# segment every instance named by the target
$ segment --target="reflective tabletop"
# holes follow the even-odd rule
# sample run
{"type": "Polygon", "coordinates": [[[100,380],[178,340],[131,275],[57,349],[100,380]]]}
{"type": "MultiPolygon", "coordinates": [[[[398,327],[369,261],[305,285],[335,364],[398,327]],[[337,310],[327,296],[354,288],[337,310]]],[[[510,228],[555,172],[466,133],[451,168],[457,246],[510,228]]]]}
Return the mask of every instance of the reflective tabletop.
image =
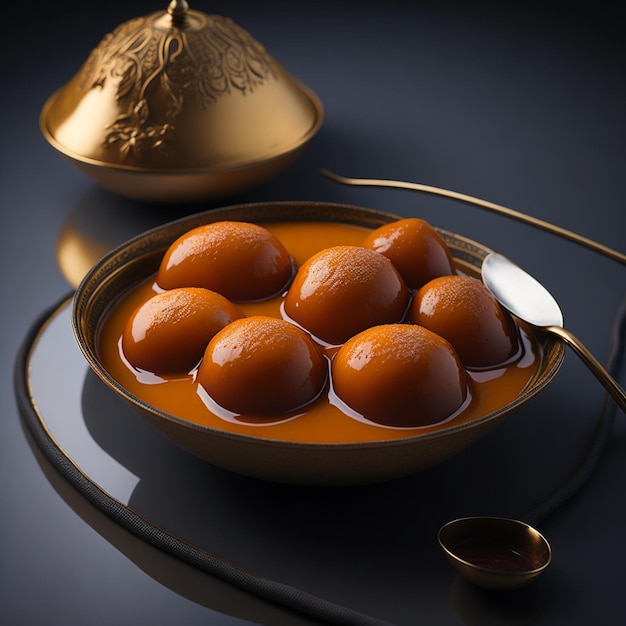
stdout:
{"type": "MultiPolygon", "coordinates": [[[[555,492],[584,459],[605,405],[605,391],[570,350],[552,383],[473,446],[438,465],[408,477],[376,485],[322,488],[275,484],[235,475],[193,458],[150,429],[90,371],[75,342],[70,323],[71,293],[92,259],[146,229],[203,210],[245,202],[308,200],[347,203],[416,217],[484,244],[524,266],[554,294],[564,313],[565,325],[604,363],[613,348],[612,328],[626,297],[626,268],[613,260],[550,233],[467,204],[409,191],[344,186],[319,174],[322,167],[344,176],[411,181],[448,189],[495,202],[571,230],[625,254],[626,57],[616,9],[601,2],[592,11],[534,3],[465,3],[313,2],[194,2],[192,9],[229,16],[259,40],[278,61],[319,95],[325,110],[324,125],[297,160],[268,183],[228,197],[177,205],[125,199],[101,188],[48,146],[39,129],[38,115],[46,99],[75,73],[100,39],[121,22],[165,7],[146,1],[80,3],[70,0],[61,6],[11,8],[4,24],[15,36],[3,40],[0,190],[0,247],[2,414],[0,425],[0,621],[4,624],[212,624],[318,624],[320,619],[214,576],[141,538],[94,504],[61,473],[33,434],[16,401],[17,355],[27,347],[30,400],[47,430],[78,471],[150,524],[239,568],[348,610],[344,623],[417,624],[622,624],[626,615],[621,596],[626,547],[626,502],[621,495],[626,468],[626,419],[617,411],[595,470],[575,494],[538,523],[553,548],[553,561],[545,573],[526,588],[498,593],[473,587],[452,570],[437,545],[437,529],[449,520],[468,515],[518,516],[555,492]],[[45,316],[39,333],[28,335],[45,316]]],[[[626,375],[622,366],[616,376],[623,387],[626,375]]]]}

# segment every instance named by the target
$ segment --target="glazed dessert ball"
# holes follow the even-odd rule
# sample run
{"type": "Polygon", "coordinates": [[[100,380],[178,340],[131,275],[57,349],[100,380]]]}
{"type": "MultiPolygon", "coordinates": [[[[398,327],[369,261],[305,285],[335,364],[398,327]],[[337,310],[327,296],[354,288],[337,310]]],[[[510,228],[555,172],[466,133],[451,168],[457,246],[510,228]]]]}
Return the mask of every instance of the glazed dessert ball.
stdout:
{"type": "Polygon", "coordinates": [[[205,225],[191,230],[174,241],[164,255],[157,276],[157,283],[164,289],[187,286],[202,287],[213,290],[234,301],[251,301],[269,298],[284,290],[293,274],[292,259],[280,241],[266,229],[258,225],[242,222],[222,221],[205,225]]]}
{"type": "Polygon", "coordinates": [[[452,256],[445,242],[437,232],[426,221],[416,218],[407,218],[382,226],[375,230],[365,239],[363,246],[385,255],[391,260],[409,288],[417,289],[432,279],[440,276],[456,274],[452,256]]]}
{"type": "Polygon", "coordinates": [[[209,343],[198,371],[198,383],[217,404],[231,412],[246,416],[277,416],[307,405],[316,398],[324,387],[327,377],[327,361],[311,338],[301,329],[285,320],[263,316],[252,316],[234,322],[223,329],[209,343]]]}
{"type": "Polygon", "coordinates": [[[399,427],[413,427],[429,425],[442,421],[460,408],[467,396],[467,384],[466,373],[458,356],[447,341],[423,327],[407,324],[390,324],[370,328],[353,337],[340,348],[332,363],[332,376],[334,392],[343,402],[366,419],[384,425],[399,427]]]}
{"type": "Polygon", "coordinates": [[[490,291],[479,280],[469,277],[457,275],[437,278],[424,285],[416,294],[409,311],[409,321],[425,327],[447,339],[454,347],[465,366],[478,368],[491,367],[503,363],[516,354],[519,348],[519,341],[516,327],[511,317],[504,311],[490,291]]]}
{"type": "Polygon", "coordinates": [[[357,246],[338,246],[324,249],[307,260],[298,271],[284,301],[285,314],[320,340],[335,345],[339,345],[355,334],[373,325],[400,321],[404,316],[409,300],[409,293],[401,277],[389,259],[371,250],[357,246]]]}
{"type": "Polygon", "coordinates": [[[203,288],[177,288],[157,294],[138,307],[129,319],[125,327],[122,338],[122,349],[128,362],[135,367],[157,374],[187,373],[198,364],[211,338],[226,325],[243,316],[235,305],[219,294],[203,288]]]}

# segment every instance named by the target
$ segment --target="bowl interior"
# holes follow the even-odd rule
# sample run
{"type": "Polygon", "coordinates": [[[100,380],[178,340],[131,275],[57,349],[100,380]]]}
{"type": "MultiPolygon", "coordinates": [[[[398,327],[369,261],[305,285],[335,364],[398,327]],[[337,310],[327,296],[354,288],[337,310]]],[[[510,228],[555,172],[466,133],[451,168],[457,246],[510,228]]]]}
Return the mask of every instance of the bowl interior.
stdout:
{"type": "MultiPolygon", "coordinates": [[[[537,338],[543,357],[537,374],[529,385],[511,402],[484,416],[463,424],[447,423],[436,430],[397,440],[330,444],[291,442],[239,434],[197,425],[159,410],[136,397],[112,377],[98,356],[98,340],[100,328],[112,305],[124,292],[156,272],[163,253],[176,238],[198,225],[225,220],[264,222],[307,221],[337,222],[373,228],[400,219],[396,215],[371,209],[331,203],[305,202],[279,202],[241,205],[195,214],[158,227],[134,238],[110,252],[90,270],[75,293],[72,312],[72,322],[77,342],[90,367],[105,383],[125,400],[149,423],[182,448],[220,467],[251,476],[281,482],[326,485],[353,484],[378,482],[403,476],[440,462],[472,444],[496,425],[504,416],[543,389],[553,378],[561,365],[564,354],[563,344],[545,334],[537,338]]],[[[491,251],[478,243],[441,229],[437,229],[450,249],[457,265],[463,271],[478,274],[483,258],[491,251]]]]}

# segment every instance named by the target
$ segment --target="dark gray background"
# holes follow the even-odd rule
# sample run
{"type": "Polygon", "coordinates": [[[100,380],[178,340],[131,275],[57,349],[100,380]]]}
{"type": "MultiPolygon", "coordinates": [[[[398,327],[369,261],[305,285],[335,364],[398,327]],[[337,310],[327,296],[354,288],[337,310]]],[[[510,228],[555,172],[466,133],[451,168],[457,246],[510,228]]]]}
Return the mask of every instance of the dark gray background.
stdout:
{"type": "MultiPolygon", "coordinates": [[[[318,176],[321,166],[349,176],[401,179],[444,187],[494,201],[573,230],[624,252],[626,176],[626,65],[618,9],[588,3],[319,2],[192,2],[193,9],[230,16],[264,44],[272,55],[321,96],[326,112],[324,127],[295,165],[271,182],[241,196],[187,207],[159,207],[123,200],[98,188],[51,149],[39,133],[38,114],[47,97],[72,76],[101,37],[123,21],[165,7],[153,2],[68,2],[3,9],[0,180],[1,405],[0,436],[0,621],[5,624],[168,624],[307,623],[198,573],[134,539],[85,503],[35,453],[19,420],[11,383],[14,355],[33,319],[70,289],[54,260],[57,235],[68,219],[80,220],[117,238],[196,210],[243,201],[294,199],[347,202],[419,217],[495,248],[526,267],[554,293],[564,310],[566,325],[603,361],[609,349],[609,330],[625,292],[625,267],[553,236],[466,205],[399,191],[342,187],[318,176]]],[[[551,386],[476,446],[438,467],[393,484],[353,490],[300,490],[264,484],[204,468],[147,434],[149,443],[196,478],[196,491],[207,481],[207,508],[217,506],[214,525],[202,539],[213,552],[234,556],[290,584],[302,583],[311,592],[398,624],[623,623],[626,615],[622,597],[626,518],[623,484],[626,476],[626,424],[619,414],[601,464],[584,491],[541,525],[555,551],[554,563],[543,578],[521,593],[496,596],[475,591],[457,579],[438,552],[433,538],[439,525],[453,516],[477,513],[513,515],[559,484],[582,454],[603,400],[603,390],[571,352],[551,386]]],[[[175,485],[150,490],[150,476],[144,476],[133,503],[158,517],[165,497],[171,498],[163,523],[186,527],[176,513],[194,513],[175,485]]],[[[83,393],[102,408],[111,398],[88,376],[83,393]]],[[[156,464],[145,461],[140,471],[152,472],[156,464]]],[[[197,539],[197,519],[187,529],[197,539]]]]}

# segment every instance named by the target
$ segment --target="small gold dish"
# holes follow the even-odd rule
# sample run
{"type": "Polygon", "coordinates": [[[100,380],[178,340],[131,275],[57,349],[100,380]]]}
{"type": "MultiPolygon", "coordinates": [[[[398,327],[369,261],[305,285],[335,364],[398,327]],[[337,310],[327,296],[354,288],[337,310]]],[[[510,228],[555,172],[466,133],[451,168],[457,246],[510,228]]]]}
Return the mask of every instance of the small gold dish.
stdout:
{"type": "Polygon", "coordinates": [[[269,55],[263,46],[229,18],[190,10],[185,1],[173,0],[167,10],[126,21],[102,39],[75,76],[48,99],[40,114],[40,130],[51,145],[102,186],[121,195],[139,200],[171,202],[196,201],[241,192],[268,180],[290,164],[319,129],[323,120],[323,105],[314,93],[295,79],[269,55]]]}
{"type": "Polygon", "coordinates": [[[468,517],[451,521],[444,525],[438,533],[438,541],[450,564],[466,579],[476,585],[487,589],[506,590],[522,587],[530,583],[548,567],[552,558],[551,547],[543,535],[523,521],[508,518],[492,517],[468,517]]]}

